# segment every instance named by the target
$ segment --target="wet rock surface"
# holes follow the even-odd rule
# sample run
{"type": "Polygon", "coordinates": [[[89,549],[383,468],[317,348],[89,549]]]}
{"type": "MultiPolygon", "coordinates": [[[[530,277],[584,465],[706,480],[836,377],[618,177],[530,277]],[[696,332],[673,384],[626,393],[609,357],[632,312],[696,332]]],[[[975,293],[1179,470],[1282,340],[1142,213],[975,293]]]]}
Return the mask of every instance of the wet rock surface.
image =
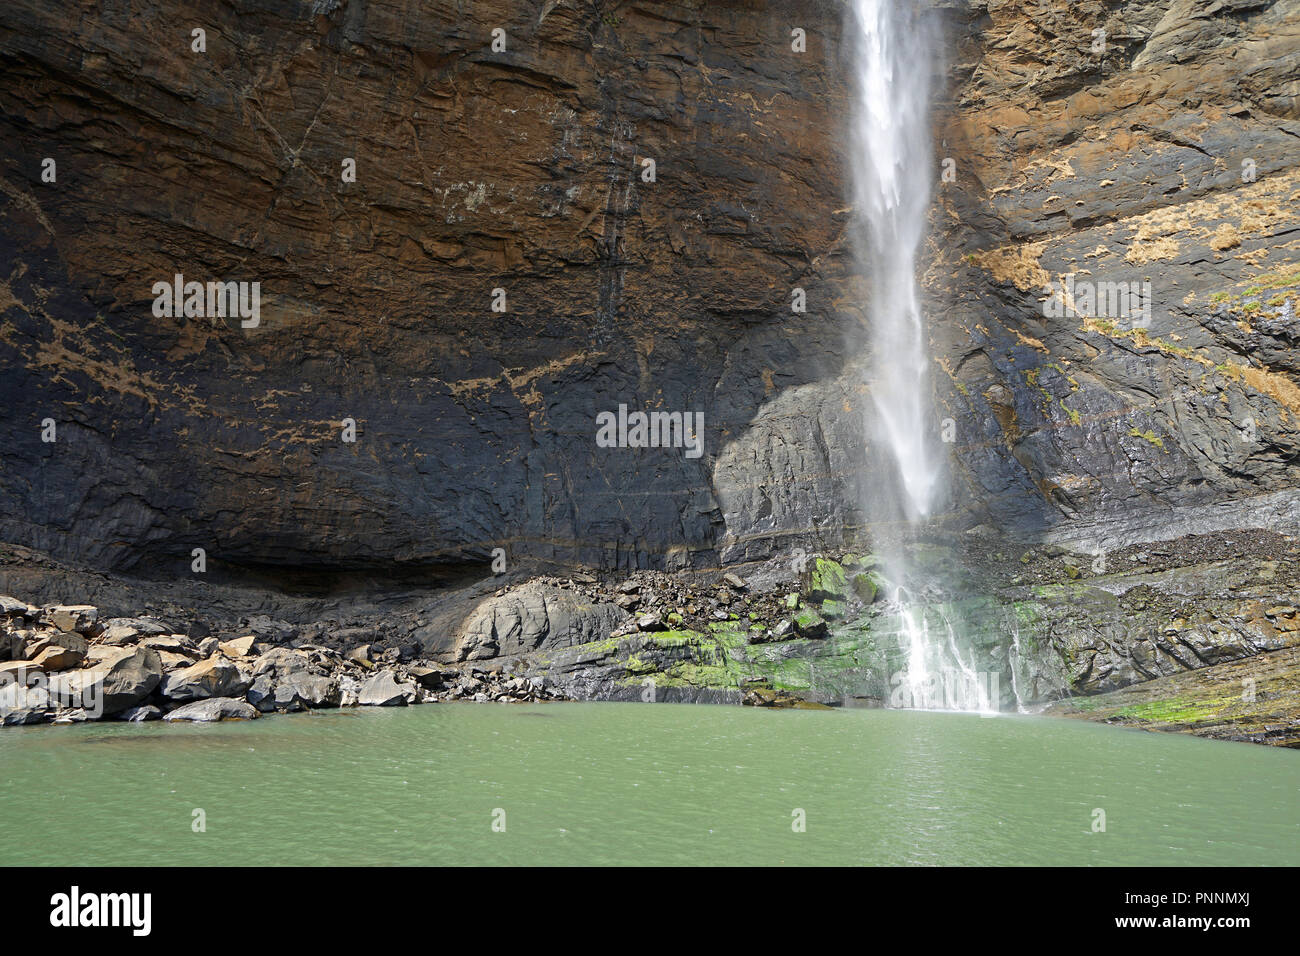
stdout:
{"type": "Polygon", "coordinates": [[[1300,748],[1300,647],[1292,647],[1191,671],[1183,671],[1100,695],[1074,698],[1054,704],[1044,712],[1050,715],[1082,718],[1141,729],[1188,733],[1224,739],[1300,748]]]}

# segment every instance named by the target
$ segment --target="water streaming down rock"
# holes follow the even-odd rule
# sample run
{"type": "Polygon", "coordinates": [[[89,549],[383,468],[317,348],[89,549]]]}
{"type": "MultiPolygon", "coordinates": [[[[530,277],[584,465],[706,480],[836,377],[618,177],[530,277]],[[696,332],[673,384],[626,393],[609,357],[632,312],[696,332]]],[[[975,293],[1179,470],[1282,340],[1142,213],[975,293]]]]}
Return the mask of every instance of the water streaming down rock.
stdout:
{"type": "MultiPolygon", "coordinates": [[[[938,450],[937,422],[931,406],[926,332],[916,277],[935,167],[929,134],[930,80],[937,51],[935,32],[916,4],[903,0],[853,0],[850,35],[855,48],[856,96],[852,143],[856,247],[871,281],[870,325],[871,329],[870,403],[867,430],[871,448],[887,448],[894,467],[892,485],[875,488],[866,510],[877,533],[890,526],[912,526],[931,515],[943,481],[943,457],[938,450]]],[[[920,601],[909,601],[901,586],[895,593],[899,640],[907,668],[893,680],[893,705],[933,709],[996,710],[998,691],[975,666],[973,651],[965,651],[951,616],[920,601]]],[[[876,534],[889,578],[910,584],[914,577],[903,544],[880,545],[898,535],[876,534]]]]}
{"type": "Polygon", "coordinates": [[[853,10],[856,27],[856,114],[854,118],[853,171],[858,249],[872,281],[871,319],[873,362],[871,438],[890,450],[897,472],[896,488],[872,509],[875,519],[915,519],[929,515],[941,473],[940,460],[934,449],[934,424],[927,399],[929,362],[915,276],[919,249],[924,236],[933,165],[929,138],[929,65],[934,57],[932,33],[912,4],[895,0],[855,0],[853,10]]]}

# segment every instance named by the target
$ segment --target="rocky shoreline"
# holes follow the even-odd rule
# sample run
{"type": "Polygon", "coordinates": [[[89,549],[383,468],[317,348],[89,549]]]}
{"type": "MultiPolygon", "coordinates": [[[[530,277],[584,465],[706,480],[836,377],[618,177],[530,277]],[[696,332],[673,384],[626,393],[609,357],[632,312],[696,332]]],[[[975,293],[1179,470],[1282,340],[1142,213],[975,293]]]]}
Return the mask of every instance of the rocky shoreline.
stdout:
{"type": "MultiPolygon", "coordinates": [[[[876,555],[841,550],[711,572],[568,570],[526,574],[502,583],[485,578],[467,592],[419,592],[404,603],[345,611],[342,601],[279,604],[275,614],[230,615],[239,598],[269,602],[263,594],[210,591],[212,606],[186,615],[171,582],[111,591],[89,576],[12,551],[0,565],[0,586],[30,581],[40,593],[99,593],[101,605],[38,604],[0,596],[0,721],[8,725],[104,719],[209,721],[326,708],[462,701],[611,700],[725,703],[772,707],[899,706],[897,676],[907,663],[891,582],[876,555]],[[128,616],[119,612],[128,600],[148,610],[128,616]]],[[[1293,599],[1300,586],[1300,557],[1293,537],[1261,529],[1205,534],[1130,546],[1100,559],[1048,543],[1022,548],[979,527],[946,544],[918,539],[909,546],[928,578],[910,582],[922,607],[972,635],[971,665],[993,678],[1000,710],[1038,712],[1282,746],[1300,746],[1300,614],[1293,599]]]]}
{"type": "Polygon", "coordinates": [[[542,680],[503,676],[499,671],[470,668],[451,672],[395,649],[379,650],[362,643],[345,652],[299,640],[292,626],[273,627],[225,640],[203,633],[203,628],[184,630],[152,617],[102,618],[94,605],[35,606],[0,594],[0,722],[7,726],[43,723],[73,723],[100,718],[133,721],[155,720],[208,722],[226,719],[254,719],[266,714],[354,706],[400,706],[461,699],[480,701],[530,701],[554,699],[542,680]]]}

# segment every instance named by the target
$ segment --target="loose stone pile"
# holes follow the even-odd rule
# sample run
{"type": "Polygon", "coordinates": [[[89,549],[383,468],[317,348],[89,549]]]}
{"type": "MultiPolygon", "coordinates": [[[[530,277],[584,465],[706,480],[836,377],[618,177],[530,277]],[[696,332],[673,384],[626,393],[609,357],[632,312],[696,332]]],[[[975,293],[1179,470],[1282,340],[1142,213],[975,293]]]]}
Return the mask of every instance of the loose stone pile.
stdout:
{"type": "Polygon", "coordinates": [[[165,621],[149,617],[102,619],[97,608],[89,605],[32,606],[9,596],[0,596],[0,724],[71,723],[104,718],[134,721],[157,719],[199,721],[257,718],[263,714],[355,706],[395,706],[461,699],[479,701],[531,701],[557,697],[544,680],[503,676],[499,671],[476,668],[447,669],[414,657],[410,649],[378,649],[363,643],[343,652],[294,638],[292,629],[262,628],[257,632],[222,640],[215,636],[181,632],[165,621]]]}

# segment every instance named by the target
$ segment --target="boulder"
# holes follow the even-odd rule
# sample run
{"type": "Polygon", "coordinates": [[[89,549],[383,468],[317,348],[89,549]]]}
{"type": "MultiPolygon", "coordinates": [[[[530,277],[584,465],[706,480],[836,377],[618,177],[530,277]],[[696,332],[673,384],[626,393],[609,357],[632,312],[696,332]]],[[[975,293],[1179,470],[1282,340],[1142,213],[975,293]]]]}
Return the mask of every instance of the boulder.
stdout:
{"type": "Polygon", "coordinates": [[[811,601],[818,602],[829,600],[840,601],[845,600],[851,595],[844,568],[839,563],[829,559],[817,557],[809,567],[807,584],[803,591],[811,601]]]}
{"type": "Polygon", "coordinates": [[[9,631],[0,633],[0,662],[15,660],[21,660],[24,656],[25,637],[23,631],[9,631]]]}
{"type": "Polygon", "coordinates": [[[86,653],[90,648],[90,642],[74,631],[42,631],[34,633],[27,643],[27,657],[32,658],[50,646],[59,645],[86,653]]]}
{"type": "Polygon", "coordinates": [[[358,693],[358,703],[363,706],[402,706],[415,701],[417,697],[415,685],[397,681],[395,674],[390,670],[384,670],[362,683],[358,693]]]}
{"type": "Polygon", "coordinates": [[[30,665],[19,662],[18,666],[11,664],[0,665],[0,725],[19,725],[43,722],[49,719],[51,704],[49,693],[43,684],[27,685],[27,677],[35,671],[30,665]]]}
{"type": "Polygon", "coordinates": [[[848,606],[846,602],[840,601],[823,601],[820,607],[820,612],[825,619],[844,621],[848,616],[848,606]]]}
{"type": "Polygon", "coordinates": [[[173,652],[173,651],[155,648],[157,651],[163,664],[164,670],[169,673],[192,666],[195,662],[194,658],[188,655],[173,652]]]}
{"type": "Polygon", "coordinates": [[[814,609],[808,608],[795,614],[793,618],[793,626],[796,633],[801,637],[819,639],[827,637],[829,632],[827,622],[814,609]]]}
{"type": "Polygon", "coordinates": [[[370,663],[372,652],[372,644],[366,643],[349,649],[344,655],[345,659],[355,661],[359,663],[366,664],[370,663]]]}
{"type": "Polygon", "coordinates": [[[159,719],[162,715],[162,710],[152,705],[143,705],[129,708],[116,715],[116,719],[131,722],[140,722],[159,719]]]}
{"type": "Polygon", "coordinates": [[[347,707],[356,706],[359,702],[359,696],[362,682],[348,675],[342,675],[339,679],[341,697],[340,706],[347,707]]]}
{"type": "Polygon", "coordinates": [[[281,647],[273,647],[259,658],[253,668],[254,677],[266,674],[283,677],[291,673],[308,670],[309,661],[308,654],[303,651],[281,647]]]}
{"type": "Polygon", "coordinates": [[[254,707],[244,700],[233,697],[211,697],[186,704],[164,715],[162,719],[168,721],[212,722],[229,719],[255,719],[261,716],[254,707]]]}
{"type": "Polygon", "coordinates": [[[137,642],[140,638],[171,634],[173,629],[162,622],[149,618],[113,618],[105,620],[102,625],[102,632],[99,636],[100,643],[118,645],[137,642]]]}
{"type": "Polygon", "coordinates": [[[296,705],[310,709],[339,706],[341,695],[338,682],[330,677],[302,672],[296,672],[278,683],[275,689],[275,701],[277,708],[288,708],[296,705]]]}
{"type": "Polygon", "coordinates": [[[795,637],[793,621],[785,620],[772,629],[758,629],[750,630],[747,635],[747,643],[756,644],[788,641],[795,637]]]}
{"type": "Polygon", "coordinates": [[[443,686],[445,678],[442,672],[435,668],[416,665],[407,668],[407,673],[426,689],[435,690],[443,686]]]}
{"type": "Polygon", "coordinates": [[[8,662],[0,663],[0,684],[25,681],[30,672],[42,670],[29,660],[17,660],[8,662]]]}
{"type": "Polygon", "coordinates": [[[26,646],[25,656],[46,671],[58,671],[78,666],[86,659],[90,646],[84,637],[74,632],[65,632],[50,633],[43,634],[26,646]]]}
{"type": "Polygon", "coordinates": [[[18,706],[8,707],[0,700],[0,724],[7,726],[15,726],[45,723],[51,720],[53,713],[48,706],[37,705],[31,706],[18,706]]]}
{"type": "Polygon", "coordinates": [[[577,593],[549,584],[533,581],[507,592],[483,599],[463,622],[457,634],[457,661],[470,661],[524,653],[535,650],[568,647],[605,638],[629,617],[627,612],[613,604],[593,601],[577,593]]]}
{"type": "Polygon", "coordinates": [[[73,631],[84,634],[93,633],[98,622],[98,608],[88,605],[51,605],[42,610],[41,620],[63,631],[73,631]]]}
{"type": "Polygon", "coordinates": [[[872,603],[877,599],[880,590],[875,574],[868,572],[854,574],[851,581],[853,591],[862,602],[866,604],[872,603]]]}
{"type": "Polygon", "coordinates": [[[10,619],[15,618],[21,618],[25,616],[27,609],[26,603],[7,595],[0,595],[0,618],[10,619]]]}
{"type": "Polygon", "coordinates": [[[336,708],[341,704],[342,695],[338,681],[331,677],[310,673],[304,670],[291,673],[279,680],[266,673],[258,677],[248,691],[248,700],[263,713],[274,710],[295,711],[302,709],[336,708]]]}
{"type": "Polygon", "coordinates": [[[195,656],[197,652],[184,637],[177,635],[169,635],[165,636],[155,636],[143,638],[138,642],[139,646],[152,648],[157,651],[180,655],[195,656]]]}
{"type": "Polygon", "coordinates": [[[113,648],[110,654],[91,667],[85,669],[65,672],[52,678],[50,682],[51,694],[62,707],[83,707],[94,714],[94,706],[100,706],[102,715],[113,715],[137,704],[157,688],[163,676],[163,667],[157,652],[147,648],[113,648]]]}
{"type": "Polygon", "coordinates": [[[257,640],[256,636],[249,635],[219,643],[220,651],[227,656],[233,658],[250,656],[253,652],[253,648],[257,640]]]}
{"type": "Polygon", "coordinates": [[[121,656],[122,652],[131,650],[130,646],[117,646],[94,643],[89,646],[87,653],[87,660],[90,664],[101,663],[108,660],[114,660],[121,656]]]}
{"type": "Polygon", "coordinates": [[[176,701],[187,701],[213,697],[228,697],[243,693],[247,685],[237,667],[224,657],[214,656],[168,675],[162,682],[160,693],[166,698],[176,701]]]}
{"type": "Polygon", "coordinates": [[[247,621],[246,628],[258,639],[269,644],[282,644],[292,640],[299,635],[299,628],[285,621],[273,619],[266,615],[257,615],[252,617],[247,621]]]}
{"type": "Polygon", "coordinates": [[[273,674],[269,672],[256,677],[251,684],[246,693],[246,699],[262,713],[269,713],[275,711],[275,680],[273,674]]]}

